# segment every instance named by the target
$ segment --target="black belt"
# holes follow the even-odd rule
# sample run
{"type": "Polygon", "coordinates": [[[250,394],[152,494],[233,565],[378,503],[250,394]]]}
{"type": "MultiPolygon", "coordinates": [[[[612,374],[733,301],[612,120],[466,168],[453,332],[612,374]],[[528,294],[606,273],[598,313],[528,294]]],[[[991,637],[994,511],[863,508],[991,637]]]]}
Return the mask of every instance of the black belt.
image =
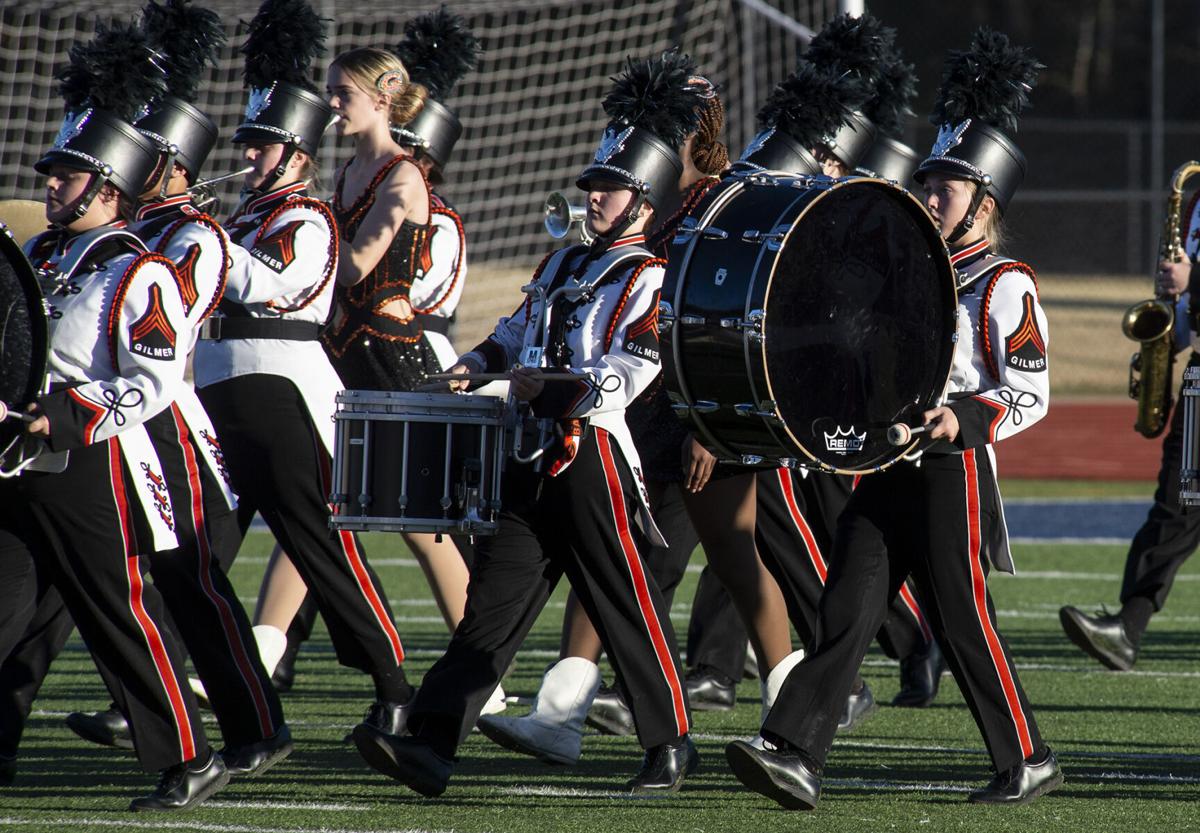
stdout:
{"type": "Polygon", "coordinates": [[[322,325],[312,322],[287,320],[283,319],[213,317],[206,320],[202,326],[200,338],[208,340],[247,339],[268,339],[298,341],[313,341],[319,338],[322,325]]]}
{"type": "Polygon", "coordinates": [[[427,314],[417,315],[417,319],[425,331],[433,332],[448,336],[452,322],[452,318],[427,314]]]}

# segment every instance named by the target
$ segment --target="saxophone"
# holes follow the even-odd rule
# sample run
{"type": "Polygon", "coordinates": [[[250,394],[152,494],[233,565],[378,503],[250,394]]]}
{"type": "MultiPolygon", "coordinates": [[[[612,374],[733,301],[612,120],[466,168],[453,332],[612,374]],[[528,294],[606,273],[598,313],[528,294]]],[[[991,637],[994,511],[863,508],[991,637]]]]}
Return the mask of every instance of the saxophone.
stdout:
{"type": "MultiPolygon", "coordinates": [[[[1138,402],[1135,429],[1147,438],[1157,437],[1163,432],[1173,402],[1172,387],[1174,353],[1175,296],[1156,292],[1156,296],[1131,306],[1123,315],[1122,330],[1126,337],[1140,343],[1140,350],[1131,357],[1129,375],[1129,395],[1138,402]]],[[[1158,262],[1173,260],[1181,245],[1180,232],[1182,197],[1184,185],[1191,176],[1200,172],[1200,162],[1190,161],[1178,167],[1171,176],[1164,223],[1160,241],[1158,262]]]]}

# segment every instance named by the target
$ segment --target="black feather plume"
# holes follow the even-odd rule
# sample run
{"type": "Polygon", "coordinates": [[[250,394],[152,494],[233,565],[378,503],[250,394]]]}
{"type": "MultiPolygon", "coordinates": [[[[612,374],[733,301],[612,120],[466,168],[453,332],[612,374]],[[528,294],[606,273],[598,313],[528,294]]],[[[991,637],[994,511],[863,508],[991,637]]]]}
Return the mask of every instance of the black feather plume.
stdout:
{"type": "Polygon", "coordinates": [[[906,119],[913,115],[910,105],[917,92],[915,65],[905,62],[896,51],[884,64],[873,94],[863,106],[863,113],[877,128],[881,134],[895,138],[902,134],[906,119]]]}
{"type": "Polygon", "coordinates": [[[60,91],[70,113],[86,106],[108,110],[126,121],[133,121],[142,107],[165,92],[166,87],[164,73],[145,33],[136,25],[116,22],[98,25],[95,37],[89,42],[73,45],[69,52],[69,64],[56,75],[60,82],[60,91]]]}
{"type": "Polygon", "coordinates": [[[324,54],[325,22],[306,0],[265,0],[250,23],[246,39],[241,51],[245,58],[244,80],[250,88],[264,88],[277,81],[288,83],[316,92],[316,87],[308,73],[313,61],[324,54]]]}
{"type": "Polygon", "coordinates": [[[612,120],[619,121],[649,130],[677,151],[688,135],[696,130],[699,124],[699,112],[705,101],[703,86],[689,83],[689,79],[697,74],[696,66],[688,55],[672,49],[655,58],[636,61],[628,57],[624,71],[612,78],[613,86],[602,102],[603,108],[612,120]]]}
{"type": "Polygon", "coordinates": [[[894,53],[895,29],[883,25],[875,16],[865,13],[859,17],[843,14],[831,19],[813,39],[803,57],[817,66],[851,73],[869,94],[881,83],[884,69],[894,53]]]}
{"type": "Polygon", "coordinates": [[[226,40],[220,17],[211,10],[191,5],[190,0],[149,0],[143,11],[143,26],[154,48],[160,55],[167,74],[168,93],[186,102],[194,102],[204,70],[216,62],[218,52],[226,40]]]}
{"type": "Polygon", "coordinates": [[[443,101],[462,77],[477,67],[481,47],[478,40],[471,31],[463,18],[450,12],[443,6],[436,10],[411,19],[404,25],[405,37],[397,46],[395,52],[407,69],[412,80],[425,86],[434,100],[443,101]]]}
{"type": "Polygon", "coordinates": [[[937,102],[930,120],[935,125],[958,124],[967,119],[976,119],[1009,133],[1016,133],[1020,112],[1030,105],[1030,95],[1039,71],[1045,67],[1024,48],[1011,45],[1007,36],[982,26],[973,36],[971,47],[966,51],[951,50],[946,60],[937,102]]]}
{"type": "Polygon", "coordinates": [[[806,148],[815,147],[836,131],[866,99],[865,89],[849,74],[826,67],[819,67],[803,59],[798,64],[796,71],[775,87],[767,101],[757,115],[762,129],[775,128],[782,131],[806,148]]]}

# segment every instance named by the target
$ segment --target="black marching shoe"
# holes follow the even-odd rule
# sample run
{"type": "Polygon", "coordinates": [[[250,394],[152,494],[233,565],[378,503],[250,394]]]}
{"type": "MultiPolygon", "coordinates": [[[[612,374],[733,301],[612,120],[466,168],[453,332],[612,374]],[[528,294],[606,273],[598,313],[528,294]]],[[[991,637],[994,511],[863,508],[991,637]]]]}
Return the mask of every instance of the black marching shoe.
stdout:
{"type": "Polygon", "coordinates": [[[65,724],[76,734],[83,739],[99,745],[128,749],[134,748],[130,727],[125,717],[115,707],[108,710],[94,713],[72,712],[65,719],[65,724]]]}
{"type": "Polygon", "coordinates": [[[761,748],[749,742],[738,740],[727,745],[725,750],[727,761],[738,780],[749,789],[773,800],[786,809],[799,810],[813,810],[817,805],[821,789],[819,775],[806,764],[798,750],[788,747],[778,747],[764,739],[761,748]]]}
{"type": "Polygon", "coordinates": [[[9,786],[14,782],[17,771],[17,764],[15,756],[10,756],[0,755],[0,787],[9,786]]]}
{"type": "MultiPolygon", "coordinates": [[[[376,701],[369,707],[363,720],[358,726],[366,726],[387,734],[401,736],[407,734],[407,722],[409,709],[415,697],[415,693],[408,703],[402,704],[380,701],[376,701]]],[[[354,742],[353,731],[344,736],[343,742],[348,743],[354,742]]]]}
{"type": "Polygon", "coordinates": [[[216,793],[228,783],[230,776],[220,756],[210,749],[205,756],[163,770],[159,784],[154,791],[147,795],[133,800],[130,805],[131,811],[174,811],[186,809],[201,803],[216,793]]]}
{"type": "Polygon", "coordinates": [[[360,754],[367,764],[380,773],[404,784],[416,792],[427,797],[438,797],[445,791],[453,771],[454,762],[439,755],[427,742],[413,736],[399,737],[381,731],[364,723],[356,726],[352,734],[354,742],[360,754]]]}
{"type": "Polygon", "coordinates": [[[924,651],[912,654],[900,661],[901,689],[892,702],[892,706],[912,708],[924,708],[930,705],[937,696],[941,676],[946,667],[946,661],[936,641],[932,639],[924,651]]]}
{"type": "Polygon", "coordinates": [[[294,748],[289,728],[285,724],[272,736],[259,741],[234,748],[225,748],[219,753],[231,777],[247,777],[252,778],[260,776],[291,754],[294,748]]]}
{"type": "Polygon", "coordinates": [[[736,685],[733,680],[705,666],[701,666],[686,672],[685,681],[689,703],[693,711],[728,711],[734,708],[736,697],[736,685]]]}
{"type": "Polygon", "coordinates": [[[295,665],[302,643],[289,640],[284,653],[272,673],[270,680],[277,693],[286,693],[292,690],[295,679],[295,665]]]}
{"type": "Polygon", "coordinates": [[[594,699],[585,720],[586,724],[596,729],[602,734],[622,736],[634,735],[636,731],[631,711],[616,688],[601,686],[594,699]]]}
{"type": "Polygon", "coordinates": [[[864,681],[862,688],[857,692],[851,692],[848,696],[842,716],[838,721],[837,732],[849,732],[853,730],[875,710],[876,706],[875,699],[869,687],[864,681]]]}
{"type": "Polygon", "coordinates": [[[1139,651],[1126,632],[1124,623],[1119,615],[1104,612],[1095,616],[1088,616],[1072,606],[1065,606],[1060,609],[1060,622],[1069,639],[1086,653],[1098,660],[1108,668],[1119,671],[1127,671],[1133,668],[1139,651]]]}
{"type": "Polygon", "coordinates": [[[986,786],[969,794],[968,801],[972,803],[1019,805],[1031,802],[1036,798],[1057,788],[1063,781],[1063,774],[1052,751],[1048,747],[1042,761],[1034,763],[1027,760],[999,774],[986,786]]]}
{"type": "Polygon", "coordinates": [[[698,752],[690,736],[686,736],[672,743],[658,745],[646,750],[641,769],[635,777],[626,783],[626,789],[633,793],[665,794],[677,792],[687,776],[695,772],[699,764],[698,752]]]}

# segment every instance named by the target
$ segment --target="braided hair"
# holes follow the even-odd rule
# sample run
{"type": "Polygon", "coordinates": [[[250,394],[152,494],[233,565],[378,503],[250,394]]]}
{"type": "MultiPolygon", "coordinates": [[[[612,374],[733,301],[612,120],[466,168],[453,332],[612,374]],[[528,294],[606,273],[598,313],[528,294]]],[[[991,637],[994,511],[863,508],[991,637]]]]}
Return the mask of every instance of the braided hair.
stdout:
{"type": "Polygon", "coordinates": [[[692,160],[697,169],[707,175],[719,175],[730,166],[727,146],[719,138],[724,127],[725,109],[722,101],[715,91],[699,110],[699,124],[692,142],[691,153],[692,160]]]}

